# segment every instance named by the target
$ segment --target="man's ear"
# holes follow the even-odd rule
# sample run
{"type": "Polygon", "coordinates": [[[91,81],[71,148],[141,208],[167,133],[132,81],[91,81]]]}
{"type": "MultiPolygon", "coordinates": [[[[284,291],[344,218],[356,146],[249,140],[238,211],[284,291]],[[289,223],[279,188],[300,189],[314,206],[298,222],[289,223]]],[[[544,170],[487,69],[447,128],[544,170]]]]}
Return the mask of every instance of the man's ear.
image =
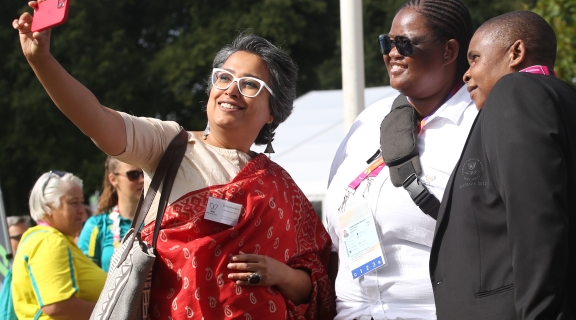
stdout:
{"type": "Polygon", "coordinates": [[[509,57],[509,67],[512,69],[516,69],[523,65],[526,61],[526,48],[525,44],[523,40],[519,39],[514,42],[509,49],[507,53],[509,57]]]}
{"type": "Polygon", "coordinates": [[[457,59],[459,50],[459,44],[455,39],[451,39],[446,42],[444,53],[445,66],[446,65],[452,63],[453,61],[457,59]]]}

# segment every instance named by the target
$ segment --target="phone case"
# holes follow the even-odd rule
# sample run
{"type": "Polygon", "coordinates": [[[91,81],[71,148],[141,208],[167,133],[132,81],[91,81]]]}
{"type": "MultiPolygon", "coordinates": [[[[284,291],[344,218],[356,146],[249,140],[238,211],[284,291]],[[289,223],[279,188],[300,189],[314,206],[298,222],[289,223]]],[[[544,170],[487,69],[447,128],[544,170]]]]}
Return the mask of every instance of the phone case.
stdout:
{"type": "Polygon", "coordinates": [[[37,7],[34,11],[33,19],[31,29],[32,33],[33,32],[41,31],[62,24],[66,21],[68,15],[69,7],[69,0],[46,0],[42,2],[39,2],[37,7]]]}

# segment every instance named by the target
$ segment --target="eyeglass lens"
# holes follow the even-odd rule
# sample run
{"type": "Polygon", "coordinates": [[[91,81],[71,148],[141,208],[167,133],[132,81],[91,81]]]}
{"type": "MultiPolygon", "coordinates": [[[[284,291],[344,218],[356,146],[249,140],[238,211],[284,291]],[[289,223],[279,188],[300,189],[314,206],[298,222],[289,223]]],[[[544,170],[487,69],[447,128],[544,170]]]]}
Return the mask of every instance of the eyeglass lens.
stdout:
{"type": "Polygon", "coordinates": [[[222,90],[226,89],[236,80],[238,84],[239,91],[244,95],[248,97],[253,97],[257,95],[261,90],[262,84],[254,78],[245,77],[237,78],[232,74],[226,71],[218,70],[213,72],[212,82],[215,87],[222,90]]]}
{"type": "Polygon", "coordinates": [[[142,177],[143,175],[143,171],[137,170],[130,170],[132,171],[127,171],[126,174],[127,178],[131,181],[135,181],[139,179],[141,175],[142,177]]]}
{"type": "Polygon", "coordinates": [[[413,53],[413,46],[411,41],[409,38],[402,36],[397,36],[391,39],[389,35],[385,34],[379,36],[378,41],[380,46],[380,50],[383,55],[388,55],[392,49],[392,44],[394,44],[401,55],[408,57],[413,53]]]}

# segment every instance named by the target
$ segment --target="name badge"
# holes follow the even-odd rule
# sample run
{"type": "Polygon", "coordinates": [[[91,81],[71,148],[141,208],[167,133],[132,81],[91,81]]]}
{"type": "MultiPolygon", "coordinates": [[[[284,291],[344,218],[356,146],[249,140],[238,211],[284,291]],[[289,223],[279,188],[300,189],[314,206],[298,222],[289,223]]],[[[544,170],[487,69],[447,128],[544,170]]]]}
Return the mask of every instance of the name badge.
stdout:
{"type": "Polygon", "coordinates": [[[242,206],[242,205],[230,202],[225,200],[209,197],[204,218],[216,222],[221,223],[232,226],[236,226],[238,222],[242,206]]]}
{"type": "Polygon", "coordinates": [[[373,216],[367,202],[363,200],[360,205],[351,208],[339,215],[340,224],[342,229],[342,235],[347,255],[347,259],[352,275],[354,279],[385,266],[387,262],[383,253],[373,216]]]}

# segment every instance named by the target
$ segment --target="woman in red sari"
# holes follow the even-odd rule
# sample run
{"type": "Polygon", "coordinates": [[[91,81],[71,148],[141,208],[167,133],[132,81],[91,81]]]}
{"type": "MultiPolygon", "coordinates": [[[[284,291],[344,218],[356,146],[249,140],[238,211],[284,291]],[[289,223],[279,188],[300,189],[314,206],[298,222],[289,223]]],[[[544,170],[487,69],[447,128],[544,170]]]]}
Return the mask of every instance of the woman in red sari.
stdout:
{"type": "MultiPolygon", "coordinates": [[[[293,108],[297,67],[287,55],[266,40],[254,35],[242,35],[217,53],[213,63],[213,71],[208,82],[207,125],[205,132],[189,132],[187,151],[178,172],[161,225],[148,312],[151,319],[331,319],[334,315],[334,295],[326,272],[331,244],[330,238],[309,202],[287,172],[264,156],[250,150],[251,144],[270,144],[277,126],[289,116],[293,108]]],[[[106,153],[144,170],[146,190],[167,145],[181,128],[177,123],[150,118],[139,118],[103,107],[94,95],[64,70],[49,52],[50,31],[31,33],[32,15],[25,13],[12,23],[19,32],[23,52],[36,75],[59,109],[106,153]]],[[[156,213],[151,210],[142,233],[145,241],[150,241],[156,213]]],[[[29,2],[35,8],[37,2],[29,2]]]]}

